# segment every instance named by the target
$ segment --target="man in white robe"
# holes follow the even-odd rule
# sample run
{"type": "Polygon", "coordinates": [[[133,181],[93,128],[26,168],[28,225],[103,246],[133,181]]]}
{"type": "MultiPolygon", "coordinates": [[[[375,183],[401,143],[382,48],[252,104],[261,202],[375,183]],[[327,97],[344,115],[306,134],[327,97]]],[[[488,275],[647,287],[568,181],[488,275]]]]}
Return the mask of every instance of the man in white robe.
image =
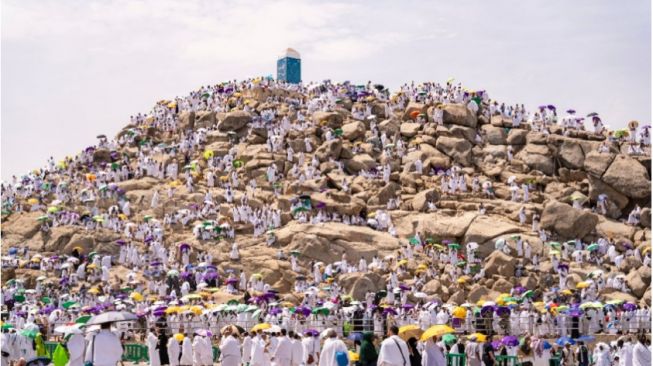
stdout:
{"type": "Polygon", "coordinates": [[[85,361],[89,361],[93,363],[94,366],[115,366],[118,361],[122,358],[123,349],[119,339],[110,329],[110,323],[101,324],[101,329],[97,334],[93,336],[86,348],[86,352],[85,361]]]}
{"type": "Polygon", "coordinates": [[[250,366],[270,366],[271,364],[269,358],[268,352],[266,348],[268,347],[266,342],[265,335],[260,331],[252,340],[251,359],[250,366]]]}
{"type": "Polygon", "coordinates": [[[154,329],[151,329],[148,333],[146,342],[148,350],[149,366],[161,366],[158,347],[158,338],[154,329]]]}
{"type": "Polygon", "coordinates": [[[221,365],[226,366],[238,366],[241,364],[241,360],[240,345],[238,341],[235,337],[231,332],[231,330],[227,329],[224,334],[223,338],[220,345],[220,351],[221,365]]]}
{"type": "Polygon", "coordinates": [[[82,334],[72,334],[68,340],[66,344],[67,349],[69,354],[69,359],[68,366],[82,366],[84,363],[85,340],[82,334]]]}
{"type": "Polygon", "coordinates": [[[180,345],[178,340],[173,336],[169,338],[167,345],[167,351],[168,355],[169,363],[170,366],[179,366],[180,364],[180,345]]]}
{"type": "Polygon", "coordinates": [[[381,344],[377,365],[382,366],[406,366],[410,365],[410,354],[406,342],[398,336],[399,331],[396,326],[391,326],[388,331],[388,337],[381,344]]]}
{"type": "Polygon", "coordinates": [[[633,349],[633,366],[646,366],[651,365],[651,350],[644,344],[645,340],[645,337],[640,337],[637,343],[633,349]]]}
{"type": "Polygon", "coordinates": [[[286,329],[281,329],[281,337],[278,337],[278,342],[274,351],[272,360],[274,364],[279,366],[286,365],[290,365],[292,357],[292,343],[290,339],[287,335],[286,329]]]}
{"type": "Polygon", "coordinates": [[[336,358],[336,353],[341,352],[347,353],[347,348],[344,342],[337,338],[337,334],[335,330],[330,328],[325,331],[327,339],[325,340],[324,345],[320,354],[319,359],[319,366],[339,366],[336,358]]]}
{"type": "Polygon", "coordinates": [[[192,366],[193,364],[193,349],[192,342],[190,338],[191,337],[185,337],[182,343],[182,352],[181,357],[179,363],[179,365],[184,366],[192,366]]]}

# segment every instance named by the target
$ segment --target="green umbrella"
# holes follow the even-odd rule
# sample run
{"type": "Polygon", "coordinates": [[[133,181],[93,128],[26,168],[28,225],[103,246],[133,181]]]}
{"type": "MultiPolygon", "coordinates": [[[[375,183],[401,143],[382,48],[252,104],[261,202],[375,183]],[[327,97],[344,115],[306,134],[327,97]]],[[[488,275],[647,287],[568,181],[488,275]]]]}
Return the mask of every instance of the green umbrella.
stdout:
{"type": "Polygon", "coordinates": [[[460,244],[456,243],[452,243],[448,244],[448,246],[450,249],[460,249],[460,244]]]}
{"type": "Polygon", "coordinates": [[[522,298],[532,298],[530,297],[534,296],[534,292],[533,290],[529,290],[527,291],[522,294],[522,298]]]}
{"type": "Polygon", "coordinates": [[[329,309],[328,309],[324,307],[320,307],[312,309],[311,313],[314,314],[318,314],[325,315],[325,316],[329,314],[329,309]]]}
{"type": "Polygon", "coordinates": [[[588,252],[589,251],[594,251],[598,249],[599,247],[599,245],[595,243],[592,244],[587,247],[588,252]]]}
{"type": "Polygon", "coordinates": [[[456,340],[456,336],[452,334],[446,334],[442,336],[442,341],[447,345],[451,345],[455,344],[456,340]]]}
{"type": "Polygon", "coordinates": [[[82,324],[86,324],[91,317],[90,315],[85,315],[80,317],[75,320],[75,323],[82,324]]]}
{"type": "Polygon", "coordinates": [[[15,326],[9,323],[4,323],[0,328],[3,330],[13,329],[14,327],[15,326]]]}
{"type": "Polygon", "coordinates": [[[239,160],[234,160],[232,164],[234,168],[239,168],[243,166],[243,161],[239,160]]]}
{"type": "Polygon", "coordinates": [[[340,128],[338,128],[334,130],[334,132],[335,136],[339,137],[343,135],[343,130],[340,128]]]}
{"type": "Polygon", "coordinates": [[[45,304],[50,304],[52,302],[50,298],[48,297],[44,297],[41,299],[41,303],[42,302],[45,304]]]}
{"type": "Polygon", "coordinates": [[[409,243],[413,245],[419,245],[420,243],[420,242],[416,237],[412,237],[409,239],[409,243]]]}
{"type": "Polygon", "coordinates": [[[50,218],[46,215],[42,215],[44,216],[39,216],[37,219],[37,221],[48,221],[49,219],[50,218]]]}
{"type": "Polygon", "coordinates": [[[36,338],[36,337],[39,333],[39,331],[35,329],[25,329],[19,332],[20,335],[31,338],[36,338]]]}
{"type": "Polygon", "coordinates": [[[92,253],[91,251],[88,255],[89,258],[91,259],[98,254],[96,253],[98,252],[93,251],[92,253]]]}
{"type": "Polygon", "coordinates": [[[466,261],[460,261],[455,264],[459,267],[464,267],[466,265],[466,261]]]}
{"type": "Polygon", "coordinates": [[[25,296],[23,295],[14,295],[14,301],[20,303],[21,303],[25,301],[25,296]]]}
{"type": "Polygon", "coordinates": [[[78,303],[74,301],[66,301],[68,302],[64,302],[61,306],[65,309],[68,309],[73,306],[76,305],[78,305],[78,303]]]}
{"type": "Polygon", "coordinates": [[[144,221],[147,222],[153,218],[153,216],[151,215],[145,215],[143,218],[144,221]]]}
{"type": "Polygon", "coordinates": [[[298,250],[292,250],[290,253],[290,254],[296,256],[298,256],[302,253],[298,250]]]}
{"type": "Polygon", "coordinates": [[[558,242],[549,242],[546,244],[552,247],[559,248],[561,247],[561,244],[558,242]]]}
{"type": "Polygon", "coordinates": [[[309,210],[307,208],[303,206],[299,206],[299,207],[294,208],[292,211],[293,214],[299,212],[305,212],[309,210]]]}

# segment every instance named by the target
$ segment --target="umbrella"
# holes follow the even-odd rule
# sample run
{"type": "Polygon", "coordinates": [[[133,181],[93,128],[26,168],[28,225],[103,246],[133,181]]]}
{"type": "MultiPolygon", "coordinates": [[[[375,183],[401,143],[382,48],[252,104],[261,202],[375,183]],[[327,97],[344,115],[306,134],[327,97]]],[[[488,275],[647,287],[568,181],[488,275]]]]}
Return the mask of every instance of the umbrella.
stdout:
{"type": "Polygon", "coordinates": [[[264,330],[269,329],[272,327],[270,324],[266,323],[261,323],[256,325],[250,330],[253,332],[260,330],[264,330]]]}
{"type": "Polygon", "coordinates": [[[423,331],[419,326],[414,324],[409,324],[411,325],[406,325],[399,328],[399,336],[405,340],[407,340],[413,337],[418,338],[422,335],[423,331]]]}
{"type": "Polygon", "coordinates": [[[363,336],[362,333],[358,332],[352,332],[354,333],[350,333],[347,338],[352,341],[358,341],[358,342],[362,341],[363,336]]]}
{"type": "Polygon", "coordinates": [[[557,339],[555,343],[559,345],[559,346],[563,346],[567,344],[569,344],[573,345],[576,343],[572,338],[568,337],[561,337],[557,339]]]}
{"type": "Polygon", "coordinates": [[[501,341],[504,345],[513,347],[519,345],[519,339],[515,336],[505,336],[501,341]]]}
{"type": "Polygon", "coordinates": [[[479,333],[475,333],[470,335],[466,338],[470,339],[474,338],[479,342],[484,342],[487,340],[487,336],[483,334],[479,333]]]}
{"type": "Polygon", "coordinates": [[[457,340],[455,335],[451,334],[446,334],[442,336],[442,341],[447,345],[453,345],[456,341],[457,340]]]}
{"type": "Polygon", "coordinates": [[[599,245],[595,243],[591,244],[587,247],[588,252],[589,251],[594,251],[598,249],[599,247],[599,245]]]}
{"type": "Polygon", "coordinates": [[[91,318],[91,316],[89,315],[85,315],[80,317],[75,320],[75,323],[80,324],[86,324],[91,318]]]}
{"type": "Polygon", "coordinates": [[[110,311],[92,317],[86,324],[86,326],[98,324],[129,321],[138,320],[137,316],[131,313],[127,312],[114,311],[110,311]]]}
{"type": "Polygon", "coordinates": [[[433,337],[438,336],[442,336],[446,334],[452,333],[456,332],[454,331],[456,330],[446,325],[434,325],[426,330],[422,335],[420,339],[423,341],[425,341],[433,337]]]}

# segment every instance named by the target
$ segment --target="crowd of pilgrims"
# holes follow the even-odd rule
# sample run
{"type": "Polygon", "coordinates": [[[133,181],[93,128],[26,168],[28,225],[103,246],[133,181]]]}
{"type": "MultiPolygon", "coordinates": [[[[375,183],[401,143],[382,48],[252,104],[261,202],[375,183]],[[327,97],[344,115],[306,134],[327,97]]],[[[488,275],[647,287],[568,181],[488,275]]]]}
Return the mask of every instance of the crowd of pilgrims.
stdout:
{"type": "MultiPolygon", "coordinates": [[[[12,356],[25,358],[33,353],[33,340],[19,332],[36,326],[45,336],[53,336],[57,325],[69,323],[84,314],[96,314],[110,309],[130,311],[139,315],[140,330],[155,328],[146,338],[148,344],[170,334],[184,334],[182,358],[193,335],[192,352],[202,348],[199,339],[217,337],[225,326],[233,324],[247,330],[261,321],[280,328],[267,342],[265,333],[242,338],[242,359],[247,359],[246,343],[281,343],[289,333],[292,339],[327,331],[327,342],[350,333],[346,325],[381,336],[394,326],[417,324],[424,330],[435,324],[449,324],[460,334],[478,333],[540,337],[650,332],[650,312],[647,307],[621,301],[598,303],[599,295],[605,288],[630,293],[625,276],[609,272],[631,256],[644,266],[651,266],[650,252],[604,237],[591,244],[578,239],[563,243],[552,242],[551,233],[540,229],[537,214],[530,221],[531,229],[552,251],[536,250],[521,235],[495,241],[495,249],[520,259],[513,276],[522,277],[541,271],[543,280],[535,292],[517,286],[502,298],[477,304],[444,304],[439,300],[425,301],[424,285],[444,273],[455,287],[486,277],[476,242],[434,244],[426,234],[417,232],[392,256],[349,259],[345,255],[335,263],[307,262],[297,253],[285,253],[280,247],[276,258],[289,261],[297,277],[292,290],[303,295],[300,304],[286,305],[259,273],[236,272],[214,262],[210,252],[196,252],[188,243],[167,243],[167,230],[186,228],[200,241],[224,240],[231,243],[230,260],[240,260],[235,224],[252,224],[254,235],[274,247],[276,229],[282,227],[282,211],[277,205],[250,205],[250,201],[261,184],[243,173],[235,144],[223,157],[205,150],[208,136],[214,128],[181,129],[179,115],[184,112],[245,110],[253,116],[250,128],[267,128],[267,152],[284,154],[292,167],[288,174],[299,183],[323,177],[312,140],[306,137],[303,151],[295,152],[287,141],[290,131],[315,128],[311,113],[335,110],[345,96],[383,102],[386,115],[403,110],[408,102],[457,103],[488,117],[499,115],[512,121],[512,127],[569,135],[585,130],[584,119],[571,110],[559,120],[555,106],[541,106],[532,114],[521,105],[510,106],[490,100],[487,91],[468,92],[459,83],[404,85],[395,96],[377,85],[334,84],[328,81],[304,86],[278,84],[265,78],[202,87],[188,96],[156,104],[150,113],[131,116],[130,129],[111,140],[100,134],[98,144],[58,163],[51,157],[46,166],[2,184],[2,216],[25,212],[42,212],[40,230],[46,238],[54,227],[79,226],[89,232],[108,230],[120,234],[117,255],[86,253],[78,247],[70,254],[48,256],[13,247],[2,259],[3,268],[28,267],[49,275],[37,278],[32,289],[19,279],[2,286],[3,321],[14,326],[3,330],[3,337],[14,337],[12,356]],[[336,280],[338,274],[380,270],[389,275],[385,290],[359,299],[349,299],[336,280]],[[285,89],[293,92],[283,101],[290,105],[290,113],[280,116],[274,105],[280,97],[269,96],[267,109],[258,112],[245,103],[245,91],[256,88],[285,89]],[[165,186],[156,188],[148,201],[129,199],[118,183],[148,177],[168,182],[165,186]],[[204,194],[203,202],[169,210],[158,216],[137,217],[131,205],[157,210],[184,192],[204,194]],[[244,296],[245,308],[219,308],[209,306],[206,290],[244,296]],[[601,267],[578,287],[569,282],[569,264],[573,262],[601,267]],[[156,144],[144,137],[147,127],[178,137],[176,145],[156,144]],[[118,265],[127,268],[126,276],[111,278],[111,270],[118,265]],[[410,287],[397,279],[408,272],[413,276],[410,287]],[[412,274],[407,263],[420,259],[424,261],[412,274]],[[106,151],[111,161],[95,161],[99,151],[106,151]],[[119,152],[137,145],[136,157],[119,152]],[[546,273],[540,267],[549,258],[553,269],[546,273]],[[221,203],[229,206],[228,214],[218,212],[221,203]],[[166,312],[155,309],[180,307],[184,310],[166,312]],[[459,307],[465,309],[464,316],[454,314],[459,307]],[[66,301],[77,304],[63,309],[66,301]]],[[[347,215],[325,209],[302,194],[291,200],[290,212],[294,221],[317,224],[332,221],[366,226],[398,236],[389,211],[400,208],[400,198],[390,199],[385,210],[378,210],[374,215],[347,215]]],[[[359,172],[364,179],[390,181],[393,161],[416,149],[401,138],[380,131],[370,102],[352,110],[352,118],[370,121],[372,140],[382,153],[379,166],[359,172]]],[[[464,174],[459,166],[427,171],[419,158],[412,169],[421,174],[439,177],[441,194],[494,197],[492,181],[464,174]]],[[[629,155],[650,153],[649,127],[631,123],[627,131],[608,131],[598,115],[591,114],[592,134],[607,136],[599,150],[608,153],[615,142],[627,142],[629,155]]],[[[527,204],[536,185],[508,178],[512,201],[527,204]]],[[[282,196],[288,178],[272,163],[264,174],[275,196],[282,196]]],[[[606,214],[608,197],[601,194],[594,207],[585,207],[588,201],[574,200],[574,207],[606,214]]],[[[442,124],[442,107],[434,108],[431,116],[417,115],[416,121],[424,124],[429,116],[436,124],[442,124]]],[[[640,206],[636,206],[625,221],[630,225],[639,225],[640,206]]],[[[322,126],[325,141],[339,138],[338,132],[322,126]]],[[[339,186],[347,194],[353,177],[347,176],[339,186]]],[[[120,331],[123,338],[143,336],[143,332],[120,331]]],[[[520,224],[528,225],[524,206],[518,211],[520,224]]],[[[427,211],[437,211],[436,202],[428,201],[427,211]]],[[[415,347],[428,354],[429,342],[415,347]]],[[[484,144],[483,132],[477,133],[476,143],[484,144]]],[[[330,160],[343,172],[342,161],[330,160]]],[[[306,351],[301,361],[292,364],[306,364],[306,351]]],[[[264,347],[272,356],[275,347],[264,347]]],[[[479,213],[486,213],[481,203],[479,213]]]]}

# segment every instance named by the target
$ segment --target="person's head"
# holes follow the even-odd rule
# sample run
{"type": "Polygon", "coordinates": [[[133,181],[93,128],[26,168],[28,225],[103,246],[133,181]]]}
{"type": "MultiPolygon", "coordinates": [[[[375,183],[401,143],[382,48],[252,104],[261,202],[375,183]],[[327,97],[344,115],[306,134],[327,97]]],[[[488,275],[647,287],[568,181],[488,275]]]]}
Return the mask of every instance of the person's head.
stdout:
{"type": "Polygon", "coordinates": [[[286,336],[287,334],[287,330],[285,329],[281,329],[281,336],[286,336]]]}
{"type": "Polygon", "coordinates": [[[104,330],[104,329],[109,330],[110,330],[111,326],[111,323],[102,323],[100,326],[100,328],[104,330]]]}
{"type": "Polygon", "coordinates": [[[618,348],[622,348],[624,344],[624,339],[619,339],[617,342],[617,344],[618,348]]]}
{"type": "Polygon", "coordinates": [[[398,327],[393,325],[388,328],[388,336],[398,335],[399,334],[399,330],[398,327]]]}

